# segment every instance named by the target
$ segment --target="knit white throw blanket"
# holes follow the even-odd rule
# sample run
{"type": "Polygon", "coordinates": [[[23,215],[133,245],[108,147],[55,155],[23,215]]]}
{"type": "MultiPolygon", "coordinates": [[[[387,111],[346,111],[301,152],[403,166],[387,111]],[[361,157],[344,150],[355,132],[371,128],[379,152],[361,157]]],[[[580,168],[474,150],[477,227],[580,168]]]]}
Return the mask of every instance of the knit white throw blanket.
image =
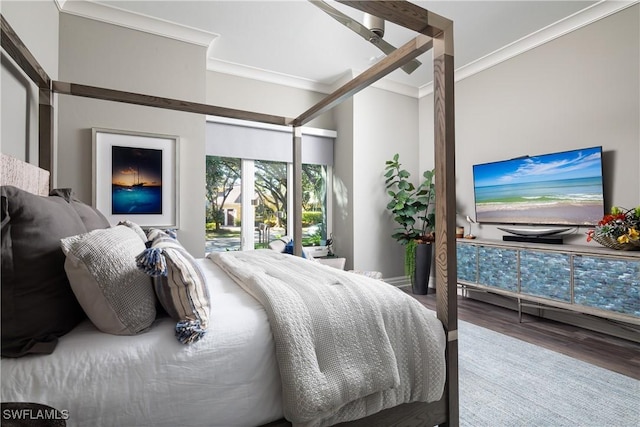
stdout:
{"type": "Polygon", "coordinates": [[[284,416],[296,426],[323,426],[360,418],[405,402],[438,400],[442,396],[445,379],[444,358],[445,338],[441,322],[417,301],[398,289],[383,282],[270,250],[215,253],[208,256],[265,307],[273,333],[282,381],[284,416]]]}

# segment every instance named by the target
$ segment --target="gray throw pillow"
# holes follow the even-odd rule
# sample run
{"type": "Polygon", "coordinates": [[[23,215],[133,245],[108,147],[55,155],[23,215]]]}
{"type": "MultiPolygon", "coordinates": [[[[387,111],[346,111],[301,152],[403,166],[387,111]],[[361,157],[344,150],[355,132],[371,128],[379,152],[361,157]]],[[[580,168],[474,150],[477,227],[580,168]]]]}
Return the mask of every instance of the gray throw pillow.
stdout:
{"type": "Polygon", "coordinates": [[[2,231],[1,270],[2,340],[2,357],[17,357],[32,353],[52,353],[59,337],[68,332],[80,322],[85,316],[70,287],[64,268],[65,257],[60,247],[60,239],[87,231],[80,217],[64,198],[37,196],[13,186],[1,186],[2,231]]]}
{"type": "Polygon", "coordinates": [[[50,192],[50,196],[57,196],[65,199],[80,217],[87,231],[92,231],[96,229],[102,229],[109,228],[111,225],[104,215],[100,211],[93,207],[84,203],[75,197],[73,190],[69,188],[63,188],[59,189],[55,189],[50,192]]]}
{"type": "Polygon", "coordinates": [[[73,291],[84,310],[95,326],[103,332],[120,335],[132,335],[142,332],[151,326],[156,316],[156,300],[150,277],[137,269],[135,257],[145,249],[145,244],[134,230],[124,225],[119,225],[108,229],[98,230],[60,240],[66,259],[64,266],[73,291]]]}

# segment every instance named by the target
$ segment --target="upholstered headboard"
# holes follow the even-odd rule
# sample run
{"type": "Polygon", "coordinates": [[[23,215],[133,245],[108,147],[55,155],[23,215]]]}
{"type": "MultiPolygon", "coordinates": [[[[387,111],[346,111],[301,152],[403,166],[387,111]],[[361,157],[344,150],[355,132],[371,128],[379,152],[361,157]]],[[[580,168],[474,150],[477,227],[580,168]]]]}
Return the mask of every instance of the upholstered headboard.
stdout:
{"type": "Polygon", "coordinates": [[[49,172],[34,165],[2,153],[0,153],[0,185],[11,185],[19,188],[34,194],[47,196],[49,193],[49,172]]]}

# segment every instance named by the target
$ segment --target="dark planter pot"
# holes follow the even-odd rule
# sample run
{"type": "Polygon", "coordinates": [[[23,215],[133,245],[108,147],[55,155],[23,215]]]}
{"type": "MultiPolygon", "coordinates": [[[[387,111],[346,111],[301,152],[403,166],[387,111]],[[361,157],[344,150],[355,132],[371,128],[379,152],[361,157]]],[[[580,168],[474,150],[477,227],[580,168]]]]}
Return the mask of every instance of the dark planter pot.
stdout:
{"type": "Polygon", "coordinates": [[[415,269],[412,281],[412,290],[413,294],[424,295],[428,293],[428,288],[431,269],[432,253],[433,244],[416,244],[415,261],[415,269]]]}

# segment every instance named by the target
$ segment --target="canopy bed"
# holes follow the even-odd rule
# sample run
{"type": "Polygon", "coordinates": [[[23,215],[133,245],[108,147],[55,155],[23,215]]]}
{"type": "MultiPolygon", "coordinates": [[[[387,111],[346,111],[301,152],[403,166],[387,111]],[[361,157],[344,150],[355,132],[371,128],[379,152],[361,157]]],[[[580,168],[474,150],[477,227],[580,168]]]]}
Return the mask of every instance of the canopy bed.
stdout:
{"type": "MultiPolygon", "coordinates": [[[[301,209],[301,126],[428,50],[434,49],[434,108],[435,114],[436,224],[435,258],[438,325],[443,328],[442,355],[445,373],[442,398],[426,397],[434,391],[418,393],[417,389],[432,390],[426,380],[429,375],[412,371],[400,372],[426,384],[413,384],[414,389],[403,390],[393,378],[380,378],[387,385],[372,389],[365,387],[357,393],[349,390],[340,393],[355,393],[349,401],[361,406],[339,404],[339,410],[359,414],[335,418],[325,413],[320,418],[324,426],[347,420],[344,425],[354,426],[427,425],[458,425],[458,409],[456,270],[453,69],[453,23],[448,20],[408,2],[392,1],[340,1],[345,4],[415,31],[419,35],[294,119],[184,101],[51,80],[2,16],[2,47],[39,88],[39,142],[40,166],[51,171],[53,139],[53,94],[81,96],[175,110],[291,126],[294,163],[294,254],[301,255],[301,209]],[[385,388],[420,397],[389,398],[385,391],[374,403],[370,398],[385,388]]],[[[65,356],[73,357],[76,341],[84,344],[95,365],[77,361],[79,368],[90,371],[94,365],[98,375],[105,374],[97,381],[107,381],[114,368],[100,360],[102,350],[132,371],[120,377],[134,397],[145,401],[136,407],[141,413],[123,413],[114,418],[121,424],[136,417],[151,417],[163,404],[176,414],[175,425],[185,424],[185,416],[203,416],[188,401],[172,407],[166,399],[178,400],[181,392],[206,389],[197,372],[189,376],[189,381],[180,381],[180,371],[161,371],[170,377],[157,380],[158,389],[166,391],[166,396],[147,396],[128,375],[138,378],[138,382],[156,381],[158,366],[184,366],[184,353],[175,351],[176,341],[164,342],[163,329],[169,327],[171,320],[163,317],[150,331],[140,335],[133,350],[139,357],[139,370],[130,354],[118,349],[129,346],[121,336],[101,333],[87,320],[60,339],[60,347],[52,355],[29,357],[36,362],[26,364],[21,358],[7,363],[16,380],[28,378],[35,372],[43,372],[53,366],[55,370],[63,369],[65,356]],[[158,365],[147,364],[148,357],[162,360],[158,365]],[[177,390],[172,393],[171,388],[175,383],[177,390]]],[[[233,268],[234,264],[261,263],[267,276],[286,273],[270,271],[269,264],[277,264],[280,259],[260,259],[261,256],[278,257],[283,255],[273,253],[248,259],[241,255],[211,260],[195,260],[202,271],[209,292],[240,303],[235,312],[245,313],[256,322],[257,328],[272,328],[277,352],[264,350],[275,346],[273,340],[261,338],[254,344],[262,349],[242,349],[240,354],[232,357],[250,364],[262,364],[262,370],[256,384],[248,383],[244,386],[257,390],[248,410],[273,411],[263,418],[240,420],[241,424],[262,424],[261,420],[281,416],[284,398],[284,415],[288,414],[286,407],[291,398],[286,396],[287,384],[298,381],[301,372],[285,373],[292,369],[280,359],[276,364],[276,353],[281,357],[286,340],[279,340],[280,326],[272,323],[280,310],[270,306],[268,300],[279,298],[251,285],[236,286],[245,270],[233,268]],[[279,389],[280,380],[285,388],[285,398],[271,387],[279,389]]],[[[363,277],[354,278],[347,272],[326,270],[300,258],[289,257],[294,266],[287,274],[293,275],[296,270],[308,270],[334,284],[352,282],[354,287],[372,286],[388,299],[399,298],[397,290],[381,282],[363,277]]],[[[225,400],[207,402],[205,397],[197,396],[195,400],[209,407],[214,414],[219,407],[230,406],[240,417],[248,408],[234,408],[232,395],[225,400]]],[[[198,344],[204,350],[187,352],[199,365],[217,357],[228,358],[204,347],[204,340],[198,344]]],[[[110,395],[95,386],[90,392],[108,409],[110,395]]],[[[87,217],[93,214],[67,195],[66,200],[87,217]]],[[[2,184],[23,187],[23,174],[18,171],[19,181],[3,179],[2,184]]],[[[415,305],[404,298],[397,311],[416,310],[415,305]]],[[[267,425],[272,426],[292,425],[282,418],[267,425]]],[[[44,194],[41,184],[27,190],[44,194]]],[[[72,241],[63,243],[65,254],[74,245],[72,241]]],[[[414,322],[430,322],[418,313],[414,322]]],[[[42,171],[37,169],[35,181],[42,180],[42,171]]],[[[9,168],[3,155],[3,172],[9,168]]],[[[308,425],[320,425],[314,417],[308,425]]],[[[77,380],[68,377],[70,388],[77,380]]],[[[226,324],[219,316],[215,323],[226,324]]],[[[3,377],[3,401],[6,393],[3,377]]],[[[299,420],[293,425],[307,425],[299,420]]],[[[437,343],[439,333],[433,332],[437,343]]],[[[297,403],[297,409],[307,403],[297,403]]],[[[247,331],[235,331],[241,335],[247,331]]]]}

